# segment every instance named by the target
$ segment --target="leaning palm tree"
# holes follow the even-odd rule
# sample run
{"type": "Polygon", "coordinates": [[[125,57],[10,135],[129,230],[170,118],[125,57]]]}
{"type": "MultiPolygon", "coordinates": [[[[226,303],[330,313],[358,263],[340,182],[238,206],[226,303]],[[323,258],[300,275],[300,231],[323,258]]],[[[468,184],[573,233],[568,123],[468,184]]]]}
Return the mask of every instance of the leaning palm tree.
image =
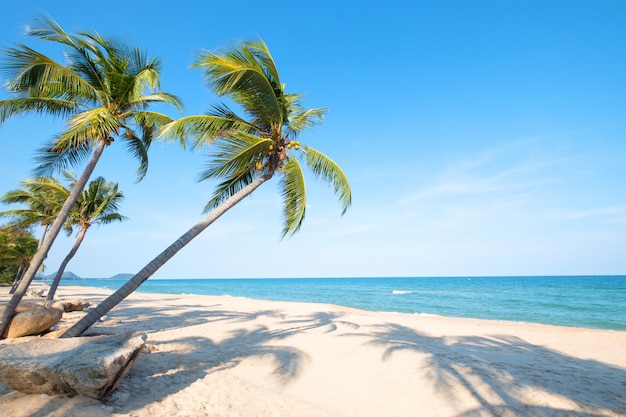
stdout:
{"type": "Polygon", "coordinates": [[[104,38],[97,33],[80,32],[68,35],[52,18],[42,17],[37,22],[39,27],[29,30],[27,36],[61,45],[65,49],[68,60],[64,65],[20,43],[6,50],[0,69],[9,79],[6,86],[16,97],[0,102],[0,125],[9,117],[22,114],[37,113],[66,117],[66,127],[41,154],[38,172],[56,171],[72,164],[87,161],[83,171],[33,259],[17,291],[0,314],[0,335],[4,329],[59,232],[72,207],[87,183],[105,148],[118,139],[126,145],[132,155],[140,160],[138,178],[143,178],[148,166],[147,151],[157,128],[173,120],[164,114],[147,110],[148,105],[154,103],[170,104],[180,109],[182,105],[175,96],[161,92],[159,82],[160,59],[150,59],[144,51],[113,39],[104,38]]]}
{"type": "Polygon", "coordinates": [[[46,304],[52,301],[67,265],[74,256],[82,243],[89,228],[94,225],[107,224],[117,221],[122,221],[126,218],[118,213],[119,203],[123,200],[124,196],[122,192],[118,190],[118,184],[113,182],[107,181],[102,176],[90,182],[88,187],[81,193],[68,218],[71,225],[76,225],[80,227],[75,243],[60,265],[56,273],[47,295],[46,304]]]}
{"type": "Polygon", "coordinates": [[[63,337],[78,336],[130,294],[179,251],[223,214],[275,175],[281,176],[280,187],[282,196],[284,224],[282,236],[291,235],[299,230],[305,215],[306,197],[302,164],[308,166],[314,174],[330,184],[339,197],[344,213],[351,204],[351,191],[346,175],[336,163],[318,151],[295,140],[300,132],[322,121],[325,109],[304,109],[300,102],[301,95],[286,94],[280,81],[274,61],[266,45],[261,40],[246,42],[222,52],[207,52],[200,54],[194,66],[203,68],[209,84],[218,95],[227,96],[242,107],[246,117],[240,117],[223,104],[216,105],[207,115],[185,117],[164,127],[160,133],[167,139],[190,139],[194,147],[215,143],[207,170],[201,174],[201,179],[216,179],[221,180],[205,209],[209,213],[140,271],[124,285],[68,330],[63,337]]]}

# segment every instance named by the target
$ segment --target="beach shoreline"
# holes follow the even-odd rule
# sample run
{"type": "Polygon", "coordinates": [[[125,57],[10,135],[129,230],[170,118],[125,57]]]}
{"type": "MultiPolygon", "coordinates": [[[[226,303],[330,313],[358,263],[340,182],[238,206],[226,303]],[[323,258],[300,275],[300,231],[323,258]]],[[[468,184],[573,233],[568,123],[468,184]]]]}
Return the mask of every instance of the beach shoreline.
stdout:
{"type": "MultiPolygon", "coordinates": [[[[470,279],[455,277],[430,277],[298,278],[206,279],[150,279],[143,283],[137,291],[151,293],[201,295],[226,295],[256,299],[334,304],[370,311],[410,314],[431,314],[448,317],[464,317],[491,320],[503,320],[524,323],[538,323],[562,326],[621,330],[626,331],[626,307],[623,302],[626,292],[626,276],[537,276],[533,277],[474,277],[470,279]]],[[[125,284],[127,280],[117,279],[80,279],[67,281],[63,284],[103,288],[114,290],[125,284]]]]}
{"type": "MultiPolygon", "coordinates": [[[[327,304],[269,301],[235,297],[134,293],[92,328],[100,333],[136,330],[146,333],[154,352],[144,352],[115,393],[101,401],[81,397],[28,395],[16,392],[0,382],[0,408],[13,416],[226,416],[520,416],[525,415],[626,416],[626,401],[623,394],[626,383],[626,332],[501,321],[367,311],[327,304]]],[[[95,305],[109,294],[111,290],[79,286],[61,286],[57,299],[84,299],[95,305]]],[[[0,303],[8,298],[8,288],[0,288],[0,303]]],[[[67,321],[78,320],[79,313],[70,313],[67,321]]]]}

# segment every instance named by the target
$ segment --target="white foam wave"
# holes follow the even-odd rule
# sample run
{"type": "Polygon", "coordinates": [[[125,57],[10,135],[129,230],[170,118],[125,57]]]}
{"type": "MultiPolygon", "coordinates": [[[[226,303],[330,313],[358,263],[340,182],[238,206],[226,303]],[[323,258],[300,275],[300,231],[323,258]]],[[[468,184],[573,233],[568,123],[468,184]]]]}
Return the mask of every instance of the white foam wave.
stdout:
{"type": "Polygon", "coordinates": [[[391,311],[377,311],[380,313],[393,315],[414,316],[435,317],[444,317],[442,316],[437,314],[425,313],[410,313],[391,311]]]}
{"type": "Polygon", "coordinates": [[[413,291],[403,290],[394,290],[393,289],[392,294],[399,295],[405,294],[409,294],[413,293],[413,291]]]}

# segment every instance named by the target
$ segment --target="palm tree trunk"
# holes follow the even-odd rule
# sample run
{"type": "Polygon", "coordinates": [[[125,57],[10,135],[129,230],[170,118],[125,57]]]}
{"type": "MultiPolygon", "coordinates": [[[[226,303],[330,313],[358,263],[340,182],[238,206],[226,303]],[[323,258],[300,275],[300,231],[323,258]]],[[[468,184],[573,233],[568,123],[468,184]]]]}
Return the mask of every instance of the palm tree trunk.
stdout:
{"type": "Polygon", "coordinates": [[[48,231],[50,227],[50,225],[44,225],[42,229],[42,236],[41,236],[38,244],[38,248],[41,247],[44,241],[48,231]]]}
{"type": "Polygon", "coordinates": [[[105,140],[100,140],[91,158],[80,177],[76,182],[67,199],[50,227],[48,234],[44,240],[31,261],[30,265],[20,283],[16,291],[0,314],[0,334],[3,333],[14,314],[16,308],[22,299],[31,283],[36,273],[47,256],[48,252],[61,229],[72,207],[75,203],[88,181],[106,145],[105,140]]]}
{"type": "Polygon", "coordinates": [[[12,286],[9,292],[9,294],[14,294],[22,279],[27,267],[28,267],[28,264],[24,265],[20,265],[20,266],[16,275],[12,286]]]}
{"type": "Polygon", "coordinates": [[[88,226],[83,226],[80,231],[75,243],[72,248],[68,254],[61,263],[53,281],[48,292],[45,304],[47,306],[53,299],[65,269],[70,260],[72,259],[80,246],[88,229],[88,226]]]}
{"type": "Polygon", "coordinates": [[[186,232],[177,240],[156,257],[125,284],[103,301],[61,336],[63,338],[74,337],[80,335],[103,316],[116,306],[133,292],[179,251],[184,247],[222,215],[250,194],[261,185],[272,177],[272,174],[267,174],[260,177],[233,195],[186,232]]]}
{"type": "MultiPolygon", "coordinates": [[[[23,277],[27,271],[28,265],[24,265],[26,266],[21,266],[17,274],[9,293],[11,295],[15,293],[21,282],[23,277]]],[[[50,227],[50,225],[46,225],[42,227],[42,235],[38,243],[38,248],[40,248],[43,242],[50,227]]]]}

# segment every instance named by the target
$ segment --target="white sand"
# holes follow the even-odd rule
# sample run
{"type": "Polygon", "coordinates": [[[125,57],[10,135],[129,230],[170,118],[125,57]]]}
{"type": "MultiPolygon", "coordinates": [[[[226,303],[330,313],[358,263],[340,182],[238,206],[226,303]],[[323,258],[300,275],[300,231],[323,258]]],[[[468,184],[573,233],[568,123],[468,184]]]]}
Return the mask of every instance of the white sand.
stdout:
{"type": "MultiPolygon", "coordinates": [[[[626,332],[451,318],[376,313],[320,304],[271,302],[227,297],[186,296],[136,293],[111,312],[96,330],[112,332],[141,329],[157,350],[143,354],[115,393],[102,401],[83,397],[28,395],[16,392],[0,382],[0,416],[151,416],[297,416],[370,417],[416,416],[459,417],[482,416],[626,416],[626,332]]],[[[57,298],[84,298],[95,304],[109,292],[104,290],[81,287],[60,287],[57,298]]],[[[78,313],[69,313],[66,320],[76,320],[78,313]]],[[[0,300],[6,300],[6,289],[0,289],[0,300]]]]}

